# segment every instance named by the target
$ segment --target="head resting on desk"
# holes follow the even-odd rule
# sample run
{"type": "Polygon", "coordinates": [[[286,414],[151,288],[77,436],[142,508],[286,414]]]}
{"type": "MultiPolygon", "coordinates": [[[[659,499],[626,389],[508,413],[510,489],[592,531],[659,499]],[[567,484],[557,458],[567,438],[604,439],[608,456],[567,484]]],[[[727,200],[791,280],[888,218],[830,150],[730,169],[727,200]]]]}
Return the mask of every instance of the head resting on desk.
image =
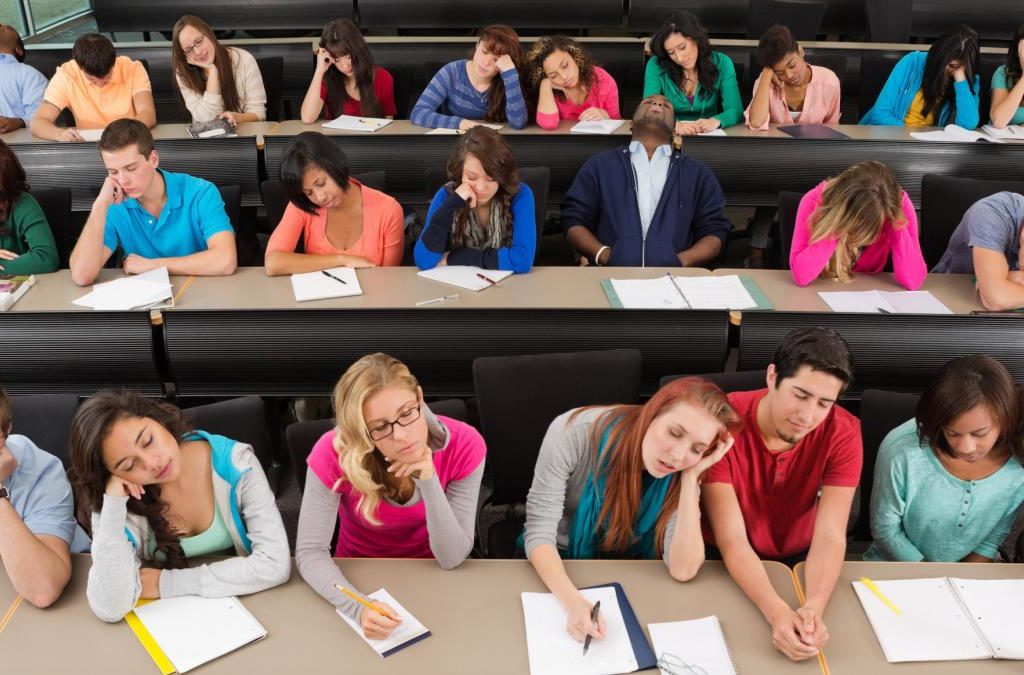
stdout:
{"type": "Polygon", "coordinates": [[[95,86],[102,88],[110,81],[110,77],[116,61],[116,51],[110,40],[104,36],[96,33],[82,35],[76,39],[72,49],[72,58],[82,71],[86,79],[95,86]]]}
{"type": "Polygon", "coordinates": [[[280,179],[290,202],[307,214],[314,214],[321,208],[334,208],[341,205],[350,185],[350,174],[346,156],[338,144],[319,132],[307,131],[299,134],[288,144],[283,155],[280,170],[280,179]]]}
{"type": "Polygon", "coordinates": [[[663,95],[657,94],[644,98],[637,107],[632,120],[632,139],[642,142],[646,139],[655,140],[659,145],[671,143],[674,129],[674,108],[671,102],[663,95]]]}
{"type": "Polygon", "coordinates": [[[0,23],[0,54],[6,53],[15,56],[16,60],[20,62],[24,62],[25,56],[25,46],[18,32],[13,26],[0,23]]]}
{"type": "Polygon", "coordinates": [[[128,197],[139,199],[158,186],[154,181],[159,163],[159,159],[151,132],[145,124],[137,120],[122,118],[109,124],[102,133],[98,146],[104,164],[110,176],[128,197]]]}
{"type": "MultiPolygon", "coordinates": [[[[0,223],[5,222],[15,203],[23,192],[27,192],[29,187],[24,169],[13,150],[4,142],[0,139],[0,223]]],[[[4,233],[5,227],[0,225],[0,234],[4,233]]]]}

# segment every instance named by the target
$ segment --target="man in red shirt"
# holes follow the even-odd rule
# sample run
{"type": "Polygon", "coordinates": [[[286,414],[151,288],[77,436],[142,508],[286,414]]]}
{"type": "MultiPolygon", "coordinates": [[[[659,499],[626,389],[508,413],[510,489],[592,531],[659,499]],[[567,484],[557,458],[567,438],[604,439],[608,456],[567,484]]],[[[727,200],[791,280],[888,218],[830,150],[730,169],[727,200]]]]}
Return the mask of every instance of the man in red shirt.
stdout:
{"type": "Polygon", "coordinates": [[[822,618],[845,557],[847,521],[863,463],[859,420],[835,404],[854,376],[847,344],[836,331],[818,327],[793,330],[780,343],[766,372],[767,389],[729,394],[729,400],[744,421],[743,431],[736,436],[734,448],[705,474],[704,510],[711,528],[704,528],[707,541],[718,548],[732,577],[763,614],[771,627],[774,647],[794,661],[816,656],[829,637],[822,618]],[[792,609],[772,588],[760,559],[791,561],[806,557],[806,599],[802,606],[792,609]]]}

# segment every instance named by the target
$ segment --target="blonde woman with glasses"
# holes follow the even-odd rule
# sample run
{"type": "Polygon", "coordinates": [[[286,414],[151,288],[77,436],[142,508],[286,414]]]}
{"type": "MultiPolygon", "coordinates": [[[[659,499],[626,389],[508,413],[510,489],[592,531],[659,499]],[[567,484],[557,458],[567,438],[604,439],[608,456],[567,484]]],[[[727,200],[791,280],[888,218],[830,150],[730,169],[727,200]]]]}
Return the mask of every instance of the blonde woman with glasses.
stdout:
{"type": "Polygon", "coordinates": [[[821,277],[849,283],[854,273],[875,274],[882,272],[891,254],[895,281],[911,291],[920,288],[928,271],[918,240],[918,224],[913,204],[886,165],[873,161],[864,161],[850,167],[838,176],[822,182],[801,199],[797,213],[790,255],[790,268],[794,281],[802,287],[821,277]]]}
{"type": "Polygon", "coordinates": [[[366,608],[341,592],[340,587],[359,593],[346,579],[333,560],[330,544],[336,519],[339,527],[334,557],[435,558],[443,569],[452,569],[464,561],[473,547],[476,512],[486,450],[482,437],[473,427],[450,418],[435,416],[426,405],[418,382],[403,363],[383,353],[365,356],[350,367],[335,387],[333,399],[337,425],[316,442],[307,460],[308,471],[297,531],[296,562],[300,574],[318,594],[360,624],[366,638],[383,639],[399,625],[394,609],[375,601],[386,613],[382,614],[366,608]]]}

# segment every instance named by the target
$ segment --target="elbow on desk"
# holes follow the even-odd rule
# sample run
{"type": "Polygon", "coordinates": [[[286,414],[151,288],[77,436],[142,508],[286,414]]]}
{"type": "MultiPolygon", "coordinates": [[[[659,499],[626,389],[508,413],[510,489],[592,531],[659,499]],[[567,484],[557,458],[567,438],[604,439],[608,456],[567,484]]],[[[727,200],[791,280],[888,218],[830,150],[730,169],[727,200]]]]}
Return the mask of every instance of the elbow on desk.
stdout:
{"type": "Polygon", "coordinates": [[[698,560],[692,562],[677,565],[673,564],[669,564],[669,573],[672,578],[678,582],[685,583],[694,579],[698,573],[706,558],[702,555],[698,560]]]}
{"type": "Polygon", "coordinates": [[[92,284],[98,275],[98,271],[88,271],[74,265],[71,265],[71,276],[74,283],[80,286],[87,286],[92,284]]]}
{"type": "Polygon", "coordinates": [[[1022,307],[1021,297],[1019,295],[1007,292],[1000,288],[994,289],[979,285],[979,292],[981,303],[986,310],[993,311],[1004,311],[1018,309],[1022,307]]]}

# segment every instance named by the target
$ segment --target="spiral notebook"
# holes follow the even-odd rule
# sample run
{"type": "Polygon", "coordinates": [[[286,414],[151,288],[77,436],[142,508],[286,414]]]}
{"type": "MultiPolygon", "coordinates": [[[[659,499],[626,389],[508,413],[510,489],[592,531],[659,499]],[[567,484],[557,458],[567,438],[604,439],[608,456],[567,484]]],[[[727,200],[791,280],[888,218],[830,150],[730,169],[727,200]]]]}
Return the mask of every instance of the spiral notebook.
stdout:
{"type": "Polygon", "coordinates": [[[900,612],[895,611],[860,581],[854,581],[853,586],[888,662],[948,661],[986,659],[1005,659],[1024,660],[1024,613],[1024,579],[1008,580],[974,580],[944,577],[935,578],[880,581],[874,582],[880,591],[900,612]]]}
{"type": "Polygon", "coordinates": [[[395,653],[431,636],[431,631],[407,610],[386,590],[382,588],[366,596],[372,600],[385,603],[396,611],[403,620],[388,638],[380,639],[367,638],[357,622],[352,619],[341,610],[337,610],[338,615],[371,647],[383,658],[390,656],[395,653]]]}
{"type": "Polygon", "coordinates": [[[683,621],[647,624],[656,655],[671,668],[673,663],[678,664],[684,663],[698,672],[704,671],[709,675],[737,675],[735,663],[727,644],[718,617],[714,615],[699,619],[683,621]]]}

